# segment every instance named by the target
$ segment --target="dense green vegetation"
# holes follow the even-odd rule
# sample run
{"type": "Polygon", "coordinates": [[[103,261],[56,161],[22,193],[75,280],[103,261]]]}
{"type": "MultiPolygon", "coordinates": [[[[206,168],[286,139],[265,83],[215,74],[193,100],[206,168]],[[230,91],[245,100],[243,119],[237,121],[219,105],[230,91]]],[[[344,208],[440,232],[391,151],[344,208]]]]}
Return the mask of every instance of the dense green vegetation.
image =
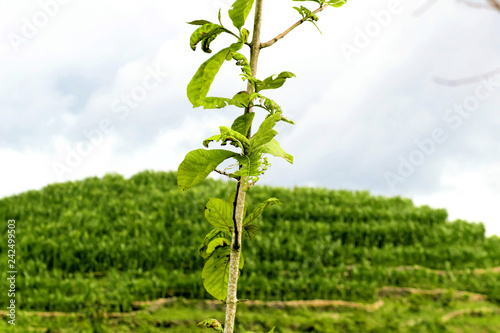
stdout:
{"type": "MultiPolygon", "coordinates": [[[[422,333],[426,332],[461,333],[496,333],[500,331],[500,308],[488,302],[468,300],[446,291],[442,295],[429,297],[416,294],[406,297],[385,297],[381,299],[382,305],[372,312],[362,308],[357,309],[346,306],[318,307],[287,307],[249,306],[243,302],[238,310],[237,333],[251,329],[256,332],[264,332],[270,327],[277,326],[276,332],[281,333],[306,332],[329,333],[422,333]]],[[[181,300],[159,307],[147,307],[132,314],[125,314],[108,318],[88,312],[63,316],[56,314],[52,317],[36,316],[30,313],[22,313],[18,319],[18,326],[14,328],[4,321],[0,321],[0,332],[26,332],[30,331],[68,333],[91,333],[95,332],[118,333],[149,333],[158,332],[183,333],[210,332],[196,326],[200,316],[206,316],[220,320],[224,318],[223,305],[216,306],[200,302],[189,303],[181,300]]]]}
{"type": "MultiPolygon", "coordinates": [[[[16,251],[18,275],[16,296],[23,310],[54,311],[83,311],[96,305],[111,311],[130,311],[134,301],[176,296],[191,298],[210,298],[203,288],[200,275],[204,260],[197,253],[200,241],[211,228],[203,220],[203,205],[209,197],[222,197],[231,191],[228,183],[209,179],[187,193],[178,192],[175,173],[142,172],[127,180],[118,175],[107,175],[103,179],[89,178],[83,181],[49,185],[41,191],[32,191],[0,200],[0,216],[2,220],[16,219],[16,251]]],[[[447,222],[447,211],[415,206],[409,199],[375,197],[366,192],[333,191],[324,189],[300,188],[291,189],[257,186],[249,191],[249,209],[269,197],[277,197],[284,203],[284,207],[269,207],[258,223],[263,231],[245,251],[245,266],[240,281],[240,298],[270,300],[315,299],[338,299],[360,301],[374,301],[377,288],[384,286],[408,286],[420,288],[450,288],[486,294],[493,301],[500,301],[500,273],[487,269],[500,265],[500,239],[496,237],[485,238],[483,225],[463,221],[447,222]],[[470,269],[486,269],[477,273],[470,269]]],[[[0,262],[0,279],[6,279],[6,259],[0,262]]],[[[0,253],[6,258],[6,240],[0,243],[0,253]]],[[[0,234],[6,235],[6,223],[0,225],[0,234]]],[[[6,298],[1,297],[0,304],[4,308],[6,298]]]]}

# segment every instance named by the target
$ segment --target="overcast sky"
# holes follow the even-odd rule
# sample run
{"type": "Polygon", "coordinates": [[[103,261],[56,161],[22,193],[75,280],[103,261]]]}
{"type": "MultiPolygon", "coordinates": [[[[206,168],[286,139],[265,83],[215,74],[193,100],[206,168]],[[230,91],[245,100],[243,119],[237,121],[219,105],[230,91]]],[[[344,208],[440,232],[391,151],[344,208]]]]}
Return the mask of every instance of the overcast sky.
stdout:
{"type": "MultiPolygon", "coordinates": [[[[279,103],[296,125],[278,124],[279,140],[284,148],[296,158],[294,166],[274,158],[269,172],[261,178],[261,183],[286,186],[318,186],[336,189],[369,190],[374,194],[410,197],[417,203],[448,209],[451,218],[485,223],[488,234],[500,234],[500,114],[500,76],[455,87],[434,83],[433,78],[460,79],[487,73],[500,67],[500,12],[471,8],[451,0],[439,0],[424,12],[418,11],[427,1],[354,0],[339,9],[329,8],[319,14],[322,36],[311,23],[305,24],[261,54],[258,76],[265,77],[286,70],[294,72],[298,77],[288,81],[282,89],[268,94],[279,103]]],[[[47,184],[115,172],[128,177],[145,169],[176,170],[186,153],[201,146],[203,139],[217,133],[219,125],[230,125],[239,109],[210,110],[193,109],[186,96],[186,85],[208,54],[189,50],[189,37],[194,28],[184,23],[196,19],[217,20],[218,7],[225,11],[232,5],[230,0],[196,0],[187,2],[156,0],[130,1],[24,0],[0,2],[0,197],[43,187],[47,184]]],[[[265,1],[262,40],[267,41],[284,30],[299,18],[293,6],[310,4],[288,0],[265,1]]],[[[226,62],[211,91],[211,95],[229,97],[246,87],[238,77],[238,69],[226,62]]],[[[231,39],[221,38],[211,45],[215,51],[227,45],[231,39]]],[[[230,21],[225,14],[222,22],[230,27],[230,21]]]]}

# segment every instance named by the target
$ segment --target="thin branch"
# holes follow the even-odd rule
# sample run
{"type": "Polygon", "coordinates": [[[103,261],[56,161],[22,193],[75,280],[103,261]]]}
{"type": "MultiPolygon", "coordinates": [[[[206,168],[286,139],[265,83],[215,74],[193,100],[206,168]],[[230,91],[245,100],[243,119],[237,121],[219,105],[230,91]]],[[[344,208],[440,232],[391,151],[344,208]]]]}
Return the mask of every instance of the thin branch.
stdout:
{"type": "Polygon", "coordinates": [[[438,77],[433,77],[432,80],[436,83],[441,85],[454,87],[469,84],[476,83],[482,80],[483,79],[488,79],[496,76],[500,74],[500,67],[496,69],[487,73],[479,75],[466,78],[451,80],[438,77]]]}
{"type": "Polygon", "coordinates": [[[495,6],[492,4],[495,3],[494,0],[486,0],[491,3],[487,4],[488,3],[480,3],[472,1],[466,0],[458,0],[458,2],[467,6],[470,7],[478,9],[495,9],[495,6]]]}
{"type": "Polygon", "coordinates": [[[480,3],[472,1],[466,0],[457,0],[458,3],[471,7],[479,9],[490,8],[490,5],[485,3],[480,3]]]}
{"type": "MultiPolygon", "coordinates": [[[[266,48],[272,45],[284,37],[294,29],[306,21],[307,21],[308,17],[305,17],[298,21],[293,25],[285,31],[269,41],[265,43],[261,43],[260,46],[261,49],[266,48]]],[[[321,6],[313,12],[312,13],[313,15],[318,13],[324,10],[327,6],[328,5],[323,5],[325,6],[321,6]]]]}
{"type": "Polygon", "coordinates": [[[493,7],[499,11],[500,11],[500,0],[489,0],[490,3],[492,7],[493,7]]]}
{"type": "Polygon", "coordinates": [[[226,176],[230,178],[232,178],[231,175],[223,171],[221,171],[217,169],[214,170],[214,171],[222,175],[226,176]]]}

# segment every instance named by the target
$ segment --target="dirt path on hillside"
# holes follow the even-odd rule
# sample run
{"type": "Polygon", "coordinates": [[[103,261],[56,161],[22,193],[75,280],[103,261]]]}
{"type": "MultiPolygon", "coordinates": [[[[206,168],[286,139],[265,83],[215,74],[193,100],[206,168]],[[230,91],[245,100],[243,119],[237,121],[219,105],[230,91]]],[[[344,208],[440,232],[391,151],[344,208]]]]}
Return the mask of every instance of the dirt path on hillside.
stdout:
{"type": "MultiPolygon", "coordinates": [[[[364,310],[368,312],[372,312],[377,310],[384,306],[383,300],[379,300],[375,303],[371,304],[338,300],[308,300],[286,301],[275,301],[243,300],[240,302],[253,307],[266,307],[283,309],[288,308],[297,308],[304,307],[316,309],[340,308],[364,310]]],[[[120,318],[126,316],[134,316],[138,313],[146,311],[150,311],[154,312],[168,304],[173,304],[177,302],[182,302],[190,304],[197,303],[201,303],[213,309],[224,305],[221,302],[213,300],[187,300],[174,297],[170,298],[159,299],[152,301],[138,301],[133,304],[136,311],[123,313],[106,313],[102,315],[107,318],[120,318]]],[[[396,287],[386,286],[378,289],[377,297],[397,296],[404,297],[414,294],[419,294],[427,296],[441,296],[446,294],[450,291],[443,289],[432,289],[402,288],[396,287]]],[[[40,312],[22,311],[22,314],[28,316],[51,317],[84,317],[83,313],[51,312],[40,312]]],[[[489,298],[485,295],[462,291],[453,291],[453,295],[457,298],[466,299],[472,302],[486,302],[489,298]]],[[[8,317],[8,312],[0,310],[0,318],[8,317]]],[[[462,315],[458,310],[457,314],[452,313],[448,315],[451,317],[462,315]]]]}
{"type": "MultiPolygon", "coordinates": [[[[403,266],[385,267],[386,269],[396,271],[424,270],[439,275],[446,275],[450,273],[459,274],[467,273],[468,274],[476,274],[481,275],[479,274],[494,273],[500,273],[500,267],[480,269],[455,270],[446,271],[434,269],[418,265],[412,265],[410,266],[403,266]]],[[[356,265],[346,266],[346,271],[351,271],[359,266],[356,265]]]]}

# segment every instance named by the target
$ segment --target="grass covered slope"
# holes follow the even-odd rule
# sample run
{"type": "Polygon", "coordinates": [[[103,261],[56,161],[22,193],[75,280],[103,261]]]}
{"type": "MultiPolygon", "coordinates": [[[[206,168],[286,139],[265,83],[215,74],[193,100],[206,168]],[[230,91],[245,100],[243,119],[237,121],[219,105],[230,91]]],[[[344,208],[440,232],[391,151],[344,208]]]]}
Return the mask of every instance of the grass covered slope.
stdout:
{"type": "MultiPolygon", "coordinates": [[[[276,333],[314,332],[319,333],[466,333],[500,333],[500,307],[481,300],[467,300],[448,292],[438,295],[426,296],[415,294],[404,297],[382,297],[376,304],[356,307],[341,305],[323,307],[315,306],[257,306],[247,303],[240,304],[238,308],[238,317],[236,323],[236,332],[246,332],[250,329],[254,332],[267,332],[272,327],[276,327],[276,333]]],[[[101,315],[90,317],[90,313],[44,313],[45,317],[27,312],[21,313],[15,328],[0,320],[0,332],[44,332],[73,333],[77,332],[136,333],[168,332],[173,333],[206,333],[215,331],[195,326],[203,318],[216,318],[222,321],[225,316],[224,305],[198,301],[179,300],[160,306],[145,306],[142,310],[130,313],[116,313],[107,318],[101,315]]]]}
{"type": "MultiPolygon", "coordinates": [[[[48,186],[40,191],[32,191],[0,200],[0,219],[16,219],[16,260],[19,273],[16,297],[24,310],[77,311],[97,304],[109,310],[120,311],[130,310],[134,301],[173,296],[192,298],[210,298],[202,286],[201,271],[204,263],[197,250],[210,225],[204,222],[203,208],[209,197],[228,197],[234,187],[232,183],[209,180],[189,191],[181,193],[177,187],[175,173],[151,172],[145,171],[127,179],[114,175],[48,186]]],[[[486,294],[493,300],[500,300],[500,280],[498,272],[489,269],[500,265],[500,241],[498,237],[485,238],[483,225],[463,221],[447,222],[447,211],[415,206],[409,199],[375,197],[366,192],[333,191],[324,189],[256,187],[249,191],[249,209],[271,196],[277,197],[284,203],[284,207],[269,207],[259,222],[261,230],[255,240],[243,244],[245,264],[240,281],[240,298],[271,300],[317,299],[339,299],[372,302],[378,289],[384,286],[427,288],[451,288],[486,294]]],[[[0,262],[0,278],[6,280],[5,260],[0,262]]],[[[6,242],[0,242],[0,253],[6,257],[6,242]]],[[[1,234],[6,235],[6,222],[0,225],[1,234]]],[[[0,305],[4,307],[6,298],[0,298],[0,305]]]]}

